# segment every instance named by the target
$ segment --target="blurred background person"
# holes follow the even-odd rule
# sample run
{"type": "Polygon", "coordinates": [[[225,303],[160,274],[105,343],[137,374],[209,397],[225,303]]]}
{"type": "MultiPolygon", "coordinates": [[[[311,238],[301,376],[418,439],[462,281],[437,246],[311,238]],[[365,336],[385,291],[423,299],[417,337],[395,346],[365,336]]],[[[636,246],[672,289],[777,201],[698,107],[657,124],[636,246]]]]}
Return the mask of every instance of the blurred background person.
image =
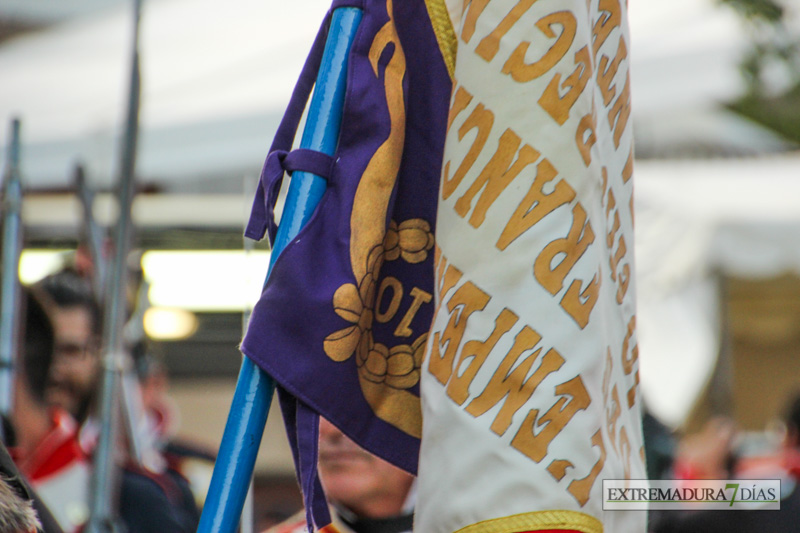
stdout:
{"type": "MultiPolygon", "coordinates": [[[[102,310],[95,298],[90,280],[71,268],[66,268],[41,280],[36,287],[50,300],[55,343],[54,359],[46,375],[45,401],[53,410],[70,413],[81,425],[81,431],[76,436],[85,455],[91,456],[97,443],[100,422],[96,417],[100,381],[101,357],[102,310]]],[[[180,474],[168,469],[166,460],[155,446],[154,435],[148,429],[152,425],[135,421],[127,431],[121,431],[116,460],[121,470],[119,505],[120,518],[130,532],[194,531],[199,519],[199,512],[187,482],[180,474]],[[133,449],[128,439],[138,438],[140,457],[133,457],[133,449]]],[[[140,409],[144,402],[135,376],[131,381],[135,387],[126,401],[135,401],[140,409]]],[[[145,414],[136,409],[137,413],[146,420],[145,414]]]]}
{"type": "MultiPolygon", "coordinates": [[[[319,432],[319,457],[318,468],[321,482],[332,508],[333,523],[341,533],[404,533],[412,531],[415,499],[415,478],[410,474],[373,455],[356,444],[331,423],[321,417],[319,432]]],[[[306,531],[306,515],[302,512],[283,523],[268,530],[267,533],[298,533],[306,531]]]]}
{"type": "Polygon", "coordinates": [[[728,419],[712,419],[700,434],[686,438],[680,445],[677,464],[684,465],[675,471],[679,479],[718,479],[781,479],[780,510],[735,510],[661,511],[651,526],[652,533],[756,533],[760,532],[779,533],[797,532],[800,526],[800,415],[800,392],[791,397],[787,404],[782,421],[783,428],[779,447],[764,453],[749,456],[737,451],[740,447],[733,424],[728,419]]]}
{"type": "Polygon", "coordinates": [[[78,531],[88,517],[88,494],[90,478],[90,461],[77,441],[78,425],[68,412],[59,407],[47,405],[46,391],[54,350],[54,331],[42,297],[36,297],[32,291],[25,291],[22,308],[24,330],[15,382],[14,406],[11,415],[13,435],[10,440],[12,456],[18,468],[39,495],[62,529],[67,532],[78,531]]]}
{"type": "Polygon", "coordinates": [[[86,422],[98,390],[100,371],[100,340],[102,328],[102,321],[100,308],[95,299],[89,280],[70,269],[65,269],[43,279],[37,286],[52,302],[52,315],[55,338],[55,351],[54,360],[47,379],[46,398],[48,403],[66,410],[81,424],[86,422]]]}
{"type": "Polygon", "coordinates": [[[160,359],[149,352],[143,342],[134,351],[134,364],[142,399],[142,406],[147,421],[144,428],[149,434],[165,464],[166,472],[183,485],[187,486],[196,509],[201,509],[205,500],[216,457],[214,452],[188,439],[177,435],[179,416],[177,408],[169,395],[169,377],[166,367],[160,359]]]}
{"type": "Polygon", "coordinates": [[[678,479],[692,480],[705,479],[730,479],[735,467],[735,461],[734,446],[737,435],[736,424],[729,417],[714,417],[706,423],[700,432],[685,436],[678,444],[672,473],[678,479]]]}

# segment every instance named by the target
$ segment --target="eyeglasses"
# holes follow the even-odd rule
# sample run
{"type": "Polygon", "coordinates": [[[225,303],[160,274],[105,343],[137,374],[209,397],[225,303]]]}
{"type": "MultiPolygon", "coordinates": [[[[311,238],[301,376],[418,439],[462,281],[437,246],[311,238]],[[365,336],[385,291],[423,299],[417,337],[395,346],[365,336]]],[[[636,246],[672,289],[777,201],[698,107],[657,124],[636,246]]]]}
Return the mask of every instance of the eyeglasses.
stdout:
{"type": "Polygon", "coordinates": [[[67,360],[82,360],[93,356],[93,342],[88,342],[83,344],[65,342],[61,343],[57,343],[55,347],[55,356],[67,360]]]}

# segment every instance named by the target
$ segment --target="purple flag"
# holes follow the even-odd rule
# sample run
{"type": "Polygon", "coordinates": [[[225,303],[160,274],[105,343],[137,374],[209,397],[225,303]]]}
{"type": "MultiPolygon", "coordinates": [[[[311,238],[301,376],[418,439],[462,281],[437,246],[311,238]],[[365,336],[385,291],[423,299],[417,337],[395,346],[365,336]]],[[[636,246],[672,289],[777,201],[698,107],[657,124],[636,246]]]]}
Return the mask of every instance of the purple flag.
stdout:
{"type": "MultiPolygon", "coordinates": [[[[412,473],[416,473],[421,426],[418,379],[433,310],[433,254],[437,199],[452,82],[439,44],[448,30],[452,32],[449,19],[432,22],[425,0],[363,0],[364,14],[349,58],[347,90],[338,148],[332,159],[302,150],[288,152],[307,93],[293,101],[267,160],[246,236],[261,239],[268,225],[274,239],[271,212],[283,170],[309,170],[328,178],[328,189],[310,222],[279,256],[253,314],[241,350],[276,380],[308,507],[315,487],[316,414],[324,416],[364,448],[412,473]]],[[[317,43],[312,58],[322,48],[317,43]]]]}

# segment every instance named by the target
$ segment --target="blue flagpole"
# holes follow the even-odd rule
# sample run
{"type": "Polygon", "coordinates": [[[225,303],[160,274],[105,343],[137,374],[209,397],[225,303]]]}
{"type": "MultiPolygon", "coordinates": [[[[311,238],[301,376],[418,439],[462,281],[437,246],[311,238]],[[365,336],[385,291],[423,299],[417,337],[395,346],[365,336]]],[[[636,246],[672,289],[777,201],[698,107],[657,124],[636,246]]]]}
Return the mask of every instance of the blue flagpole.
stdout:
{"type": "MultiPolygon", "coordinates": [[[[21,147],[20,120],[14,117],[11,123],[11,135],[8,148],[8,165],[7,174],[0,179],[2,186],[2,204],[0,204],[3,219],[0,282],[0,416],[10,420],[14,394],[15,353],[17,353],[20,339],[17,331],[20,318],[20,299],[21,291],[19,279],[19,264],[22,245],[22,222],[21,218],[22,200],[22,189],[20,173],[20,151],[21,147]]],[[[0,442],[8,444],[4,429],[0,426],[0,442]]]]}
{"type": "MultiPolygon", "coordinates": [[[[242,363],[232,403],[198,529],[198,533],[233,533],[238,526],[275,387],[273,379],[245,356],[242,363]]],[[[322,152],[332,156],[335,152],[341,122],[347,75],[347,58],[362,16],[360,8],[342,7],[333,12],[329,31],[300,147],[322,152]]],[[[293,172],[282,217],[270,258],[267,279],[279,254],[310,219],[326,188],[326,180],[309,172],[293,172]]]]}

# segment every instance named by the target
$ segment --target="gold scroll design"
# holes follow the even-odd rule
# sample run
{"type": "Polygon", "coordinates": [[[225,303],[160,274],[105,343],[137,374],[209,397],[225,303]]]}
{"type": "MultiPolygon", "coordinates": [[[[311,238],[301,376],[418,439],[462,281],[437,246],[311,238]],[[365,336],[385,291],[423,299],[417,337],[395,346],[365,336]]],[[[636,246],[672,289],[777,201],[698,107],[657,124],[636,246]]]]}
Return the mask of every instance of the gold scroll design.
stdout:
{"type": "Polygon", "coordinates": [[[367,402],[378,417],[417,439],[421,437],[421,418],[419,398],[408,390],[418,384],[427,337],[427,331],[420,335],[410,344],[401,344],[390,347],[374,341],[372,329],[375,313],[377,282],[383,262],[401,258],[412,265],[425,260],[434,243],[429,223],[421,219],[411,219],[397,225],[393,220],[383,242],[371,249],[367,259],[368,268],[357,287],[353,284],[344,284],[337,289],[333,297],[334,312],[352,324],[327,336],[324,342],[324,349],[327,356],[336,362],[345,362],[355,353],[360,386],[367,402]]]}
{"type": "Polygon", "coordinates": [[[383,70],[385,93],[391,128],[388,137],[374,153],[361,178],[355,194],[351,219],[350,260],[357,286],[350,283],[344,284],[335,291],[332,302],[334,312],[352,325],[326,336],[324,350],[327,356],[337,362],[344,362],[355,354],[360,386],[365,399],[377,417],[417,439],[421,437],[421,416],[419,398],[408,390],[418,383],[427,332],[411,343],[388,347],[374,341],[372,330],[379,273],[384,262],[401,258],[412,264],[424,261],[434,244],[429,222],[421,219],[410,219],[397,224],[392,220],[387,232],[386,223],[390,199],[397,180],[404,146],[406,118],[403,85],[406,68],[405,56],[394,24],[392,0],[387,0],[386,4],[389,20],[376,34],[368,54],[375,76],[380,79],[379,59],[391,47],[391,55],[383,70]]]}

